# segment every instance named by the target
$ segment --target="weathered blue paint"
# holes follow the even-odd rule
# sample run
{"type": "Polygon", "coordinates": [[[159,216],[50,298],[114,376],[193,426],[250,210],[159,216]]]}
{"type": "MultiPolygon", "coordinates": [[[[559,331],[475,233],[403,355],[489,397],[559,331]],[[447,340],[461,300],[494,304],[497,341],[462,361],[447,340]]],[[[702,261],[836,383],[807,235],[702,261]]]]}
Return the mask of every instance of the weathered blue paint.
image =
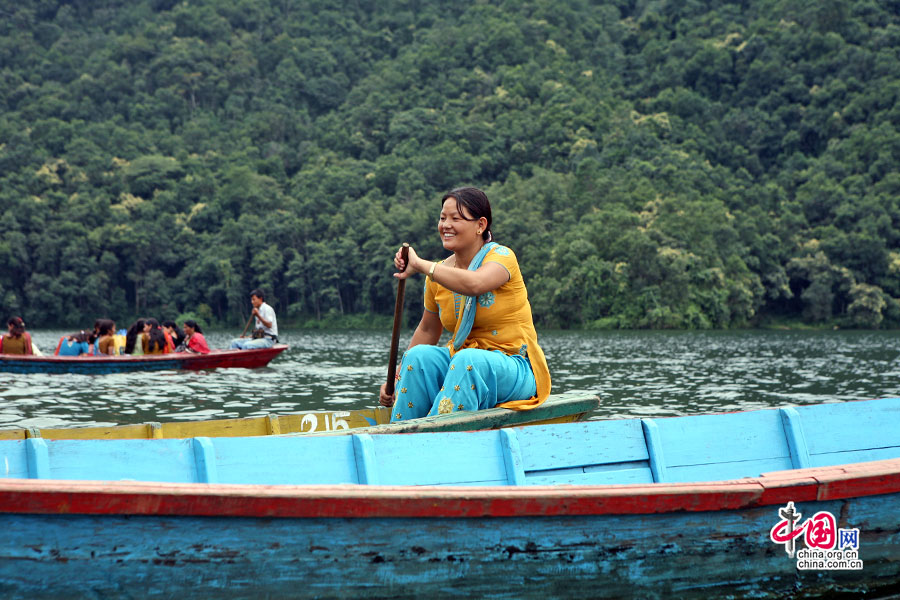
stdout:
{"type": "Polygon", "coordinates": [[[5,465],[4,477],[83,480],[275,484],[306,484],[461,485],[465,486],[660,483],[709,481],[754,477],[766,472],[793,469],[799,457],[817,467],[900,457],[900,398],[792,408],[788,419],[783,410],[771,409],[738,413],[641,420],[596,421],[473,432],[371,436],[365,433],[346,436],[286,436],[144,440],[0,440],[0,453],[5,465]]]}
{"type": "Polygon", "coordinates": [[[767,537],[770,529],[779,519],[776,506],[728,511],[640,515],[458,519],[238,518],[54,515],[0,515],[4,538],[0,550],[0,596],[7,598],[95,597],[120,598],[226,597],[230,598],[361,597],[421,598],[436,597],[519,598],[742,598],[816,596],[829,592],[873,592],[900,579],[897,507],[895,497],[875,496],[847,501],[797,503],[797,509],[808,516],[821,509],[841,516],[841,526],[861,529],[859,555],[866,567],[861,571],[797,571],[795,561],[767,537]]]}

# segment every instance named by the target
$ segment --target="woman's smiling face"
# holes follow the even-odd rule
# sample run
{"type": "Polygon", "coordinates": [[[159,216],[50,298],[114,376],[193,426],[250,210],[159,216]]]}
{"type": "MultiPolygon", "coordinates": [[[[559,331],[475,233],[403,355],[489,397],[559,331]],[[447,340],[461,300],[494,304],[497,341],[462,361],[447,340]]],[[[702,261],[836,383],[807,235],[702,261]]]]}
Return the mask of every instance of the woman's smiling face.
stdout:
{"type": "Polygon", "coordinates": [[[473,245],[481,245],[482,241],[481,231],[486,225],[480,222],[487,219],[474,219],[465,207],[460,206],[455,198],[449,196],[443,204],[438,223],[438,231],[443,245],[446,250],[455,252],[473,245]]]}

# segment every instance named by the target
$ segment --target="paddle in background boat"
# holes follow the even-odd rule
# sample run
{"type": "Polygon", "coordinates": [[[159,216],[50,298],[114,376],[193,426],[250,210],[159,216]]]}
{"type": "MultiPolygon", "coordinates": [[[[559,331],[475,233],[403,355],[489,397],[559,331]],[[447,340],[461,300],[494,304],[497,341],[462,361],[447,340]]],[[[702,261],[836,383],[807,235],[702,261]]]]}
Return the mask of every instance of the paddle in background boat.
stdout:
{"type": "Polygon", "coordinates": [[[249,327],[254,318],[254,314],[253,316],[252,312],[246,323],[239,337],[240,338],[244,338],[249,327]]]}

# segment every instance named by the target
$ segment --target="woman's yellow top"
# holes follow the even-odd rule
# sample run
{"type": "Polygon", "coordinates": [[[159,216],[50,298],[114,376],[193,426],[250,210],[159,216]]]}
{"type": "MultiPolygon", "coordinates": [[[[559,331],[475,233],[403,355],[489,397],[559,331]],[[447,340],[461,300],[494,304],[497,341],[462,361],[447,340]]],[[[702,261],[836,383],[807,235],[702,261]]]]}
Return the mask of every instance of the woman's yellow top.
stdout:
{"type": "MultiPolygon", "coordinates": [[[[508,247],[497,245],[488,252],[482,263],[494,262],[506,269],[510,276],[509,280],[497,289],[478,296],[474,322],[471,331],[461,348],[477,348],[487,350],[499,350],[508,355],[521,355],[528,358],[535,377],[537,394],[530,399],[510,401],[497,405],[506,408],[524,410],[534,408],[546,400],[550,393],[551,383],[549,369],[543,352],[538,343],[526,287],[515,254],[508,247]]],[[[467,297],[453,292],[426,276],[424,300],[425,310],[438,314],[444,328],[452,332],[456,331],[467,297]]],[[[448,344],[452,356],[455,352],[452,339],[448,344]]]]}

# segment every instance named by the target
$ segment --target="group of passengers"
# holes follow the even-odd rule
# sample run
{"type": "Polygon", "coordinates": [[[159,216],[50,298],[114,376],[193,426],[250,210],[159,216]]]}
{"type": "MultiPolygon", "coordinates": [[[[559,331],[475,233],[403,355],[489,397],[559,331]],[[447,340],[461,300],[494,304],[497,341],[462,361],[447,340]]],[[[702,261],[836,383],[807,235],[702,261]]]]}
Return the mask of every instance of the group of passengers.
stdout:
{"type": "MultiPolygon", "coordinates": [[[[143,318],[136,320],[123,335],[116,332],[116,321],[106,318],[96,319],[92,330],[81,330],[61,337],[54,354],[62,356],[163,354],[177,352],[209,353],[210,349],[199,325],[192,319],[185,320],[182,329],[173,321],[164,321],[161,326],[156,318],[143,318]]],[[[25,327],[25,322],[19,317],[15,316],[8,319],[8,333],[0,336],[0,353],[29,355],[39,353],[25,327]]]]}
{"type": "Polygon", "coordinates": [[[125,335],[122,353],[131,355],[154,354],[163,354],[173,352],[209,353],[210,350],[200,327],[196,321],[189,319],[184,321],[183,328],[179,328],[174,321],[163,321],[161,325],[155,318],[142,318],[134,322],[128,329],[125,335]]]}
{"type": "MultiPolygon", "coordinates": [[[[184,320],[182,329],[172,320],[160,322],[154,318],[139,318],[126,330],[117,333],[115,320],[106,318],[96,319],[92,330],[81,330],[61,337],[54,354],[60,356],[143,355],[164,354],[176,352],[209,353],[210,349],[198,323],[191,319],[184,320]]],[[[256,325],[250,338],[245,338],[244,334],[231,342],[230,349],[259,349],[271,347],[278,341],[278,333],[276,316],[273,308],[265,302],[263,292],[255,288],[250,295],[252,310],[251,318],[255,320],[256,325]]],[[[11,317],[8,321],[9,334],[0,336],[0,354],[40,354],[25,329],[24,321],[19,317],[11,317]]]]}
{"type": "Polygon", "coordinates": [[[149,355],[181,352],[208,353],[210,350],[200,327],[194,320],[188,319],[183,324],[183,329],[170,319],[161,323],[156,318],[140,318],[133,323],[123,335],[117,335],[115,322],[110,319],[97,319],[92,332],[81,331],[64,337],[61,341],[57,353],[61,355],[78,355],[85,354],[108,355],[124,354],[129,355],[149,355]]]}

